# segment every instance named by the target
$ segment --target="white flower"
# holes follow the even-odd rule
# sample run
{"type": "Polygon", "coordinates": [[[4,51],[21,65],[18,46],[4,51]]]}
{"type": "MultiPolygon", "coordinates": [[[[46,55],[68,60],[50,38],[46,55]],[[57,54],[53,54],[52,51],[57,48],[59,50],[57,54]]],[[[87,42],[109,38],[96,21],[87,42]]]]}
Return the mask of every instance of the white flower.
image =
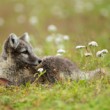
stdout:
{"type": "Polygon", "coordinates": [[[90,46],[92,46],[97,47],[98,45],[98,43],[94,41],[92,41],[87,44],[90,46]]]}
{"type": "Polygon", "coordinates": [[[96,54],[97,57],[102,57],[103,55],[102,51],[98,51],[96,54]]]}
{"type": "Polygon", "coordinates": [[[87,52],[86,54],[85,52],[85,56],[87,56],[85,57],[92,56],[92,53],[87,52]]]}
{"type": "Polygon", "coordinates": [[[63,40],[61,36],[57,36],[55,39],[55,43],[58,44],[62,42],[63,40]]]}
{"type": "Polygon", "coordinates": [[[65,53],[66,51],[62,49],[60,49],[56,51],[58,52],[56,53],[65,53]]]}
{"type": "Polygon", "coordinates": [[[52,31],[53,32],[57,31],[57,27],[56,26],[52,24],[53,25],[49,25],[48,27],[48,31],[52,31]]]}
{"type": "Polygon", "coordinates": [[[108,50],[107,49],[103,49],[103,50],[97,52],[96,55],[98,57],[103,57],[105,53],[106,55],[108,52],[108,50]]]}
{"type": "Polygon", "coordinates": [[[79,49],[84,48],[87,46],[80,45],[75,47],[77,48],[75,49],[79,49]]]}
{"type": "Polygon", "coordinates": [[[101,49],[102,53],[106,53],[104,54],[108,53],[108,50],[107,49],[103,49],[102,51],[101,49]]]}
{"type": "Polygon", "coordinates": [[[39,68],[38,70],[39,72],[43,72],[43,68],[39,68]]]}
{"type": "Polygon", "coordinates": [[[63,38],[65,40],[69,40],[69,36],[68,35],[64,35],[63,38]]]}
{"type": "Polygon", "coordinates": [[[38,18],[35,16],[31,16],[29,20],[30,24],[32,25],[36,25],[38,22],[38,18]]]}
{"type": "Polygon", "coordinates": [[[52,42],[54,40],[53,36],[49,35],[48,37],[47,35],[46,41],[48,42],[52,42]]]}
{"type": "Polygon", "coordinates": [[[64,39],[63,40],[63,35],[61,34],[55,34],[54,38],[56,39],[54,39],[56,44],[58,44],[58,45],[62,43],[64,39]]]}

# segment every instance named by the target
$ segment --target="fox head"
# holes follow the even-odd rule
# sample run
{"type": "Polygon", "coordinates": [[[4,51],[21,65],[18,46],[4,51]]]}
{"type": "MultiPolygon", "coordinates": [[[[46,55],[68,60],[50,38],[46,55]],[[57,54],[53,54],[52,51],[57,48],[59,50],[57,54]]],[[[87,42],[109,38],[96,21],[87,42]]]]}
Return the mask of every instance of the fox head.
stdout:
{"type": "Polygon", "coordinates": [[[33,49],[30,43],[29,44],[28,33],[24,33],[19,39],[13,32],[12,35],[11,33],[5,42],[3,47],[3,51],[2,56],[5,60],[10,57],[14,62],[15,60],[15,63],[20,64],[26,64],[35,66],[39,64],[40,62],[41,64],[41,59],[40,59],[34,54],[33,49]]]}

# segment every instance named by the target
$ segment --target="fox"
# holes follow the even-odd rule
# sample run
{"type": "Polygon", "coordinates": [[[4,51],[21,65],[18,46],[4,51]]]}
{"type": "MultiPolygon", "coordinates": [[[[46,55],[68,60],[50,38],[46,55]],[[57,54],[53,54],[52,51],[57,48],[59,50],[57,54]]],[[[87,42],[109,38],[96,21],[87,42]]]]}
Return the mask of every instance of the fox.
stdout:
{"type": "Polygon", "coordinates": [[[22,36],[18,37],[13,33],[9,35],[9,36],[4,43],[1,55],[0,68],[0,81],[5,85],[16,85],[18,86],[23,84],[24,86],[27,82],[34,83],[47,84],[45,83],[53,84],[60,81],[73,80],[89,80],[97,76],[100,76],[102,72],[101,69],[97,69],[92,71],[85,72],[81,71],[75,63],[66,58],[55,56],[48,56],[41,58],[35,55],[34,51],[33,53],[33,48],[30,43],[28,39],[29,36],[28,33],[24,33],[22,36]],[[41,75],[40,76],[41,72],[39,72],[39,68],[43,68],[43,74],[41,75]]]}
{"type": "Polygon", "coordinates": [[[33,51],[33,47],[31,45],[28,41],[28,35],[29,34],[25,33],[20,37],[19,38],[13,33],[11,33],[6,40],[3,45],[2,54],[1,52],[0,61],[0,82],[2,82],[7,85],[8,84],[17,85],[24,84],[26,79],[29,78],[32,80],[31,76],[35,73],[34,65],[35,66],[37,66],[41,61],[41,59],[37,57],[33,51]]]}

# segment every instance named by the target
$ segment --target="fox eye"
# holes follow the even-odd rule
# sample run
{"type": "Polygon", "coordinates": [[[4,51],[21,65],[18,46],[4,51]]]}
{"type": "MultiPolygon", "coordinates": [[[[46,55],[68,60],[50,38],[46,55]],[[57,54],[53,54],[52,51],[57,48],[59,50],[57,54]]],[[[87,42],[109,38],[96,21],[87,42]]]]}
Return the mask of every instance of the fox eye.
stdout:
{"type": "Polygon", "coordinates": [[[26,50],[20,53],[27,54],[28,54],[28,51],[26,50]]]}

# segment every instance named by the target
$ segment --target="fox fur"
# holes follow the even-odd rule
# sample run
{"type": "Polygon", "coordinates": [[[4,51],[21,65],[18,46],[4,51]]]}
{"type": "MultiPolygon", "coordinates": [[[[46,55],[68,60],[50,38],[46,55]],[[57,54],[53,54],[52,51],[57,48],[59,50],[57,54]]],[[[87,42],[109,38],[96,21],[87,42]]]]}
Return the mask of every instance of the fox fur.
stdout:
{"type": "Polygon", "coordinates": [[[17,85],[24,84],[27,79],[28,79],[28,82],[30,78],[32,80],[31,76],[35,73],[35,69],[33,67],[38,65],[41,61],[38,57],[34,54],[32,46],[28,43],[27,38],[27,33],[23,33],[25,34],[19,38],[14,34],[13,33],[9,35],[9,36],[4,43],[2,52],[0,60],[0,79],[2,78],[7,79],[10,83],[11,84],[17,85]]]}
{"type": "Polygon", "coordinates": [[[43,69],[45,73],[41,76],[42,78],[42,82],[43,80],[45,84],[46,81],[53,83],[57,82],[58,81],[73,80],[89,80],[97,76],[101,76],[102,71],[101,69],[97,69],[92,71],[84,72],[80,70],[76,64],[69,60],[68,59],[56,56],[50,56],[46,57],[42,59],[42,63],[38,65],[36,69],[40,68],[44,68],[43,69]]]}
{"type": "Polygon", "coordinates": [[[12,84],[13,85],[19,85],[24,84],[28,82],[32,83],[36,81],[39,83],[44,83],[48,82],[50,83],[54,83],[58,81],[70,80],[91,79],[95,77],[101,73],[101,69],[97,69],[93,71],[86,72],[82,72],[78,67],[76,64],[69,60],[68,59],[55,56],[53,56],[45,57],[41,59],[36,56],[33,51],[33,47],[30,44],[27,39],[28,34],[26,33],[24,33],[24,35],[18,38],[15,34],[10,34],[8,38],[6,40],[3,46],[2,55],[1,53],[0,70],[0,79],[4,79],[8,80],[8,85],[12,84]],[[43,68],[44,72],[44,74],[43,74],[39,77],[40,74],[38,70],[39,68],[43,68]]]}

